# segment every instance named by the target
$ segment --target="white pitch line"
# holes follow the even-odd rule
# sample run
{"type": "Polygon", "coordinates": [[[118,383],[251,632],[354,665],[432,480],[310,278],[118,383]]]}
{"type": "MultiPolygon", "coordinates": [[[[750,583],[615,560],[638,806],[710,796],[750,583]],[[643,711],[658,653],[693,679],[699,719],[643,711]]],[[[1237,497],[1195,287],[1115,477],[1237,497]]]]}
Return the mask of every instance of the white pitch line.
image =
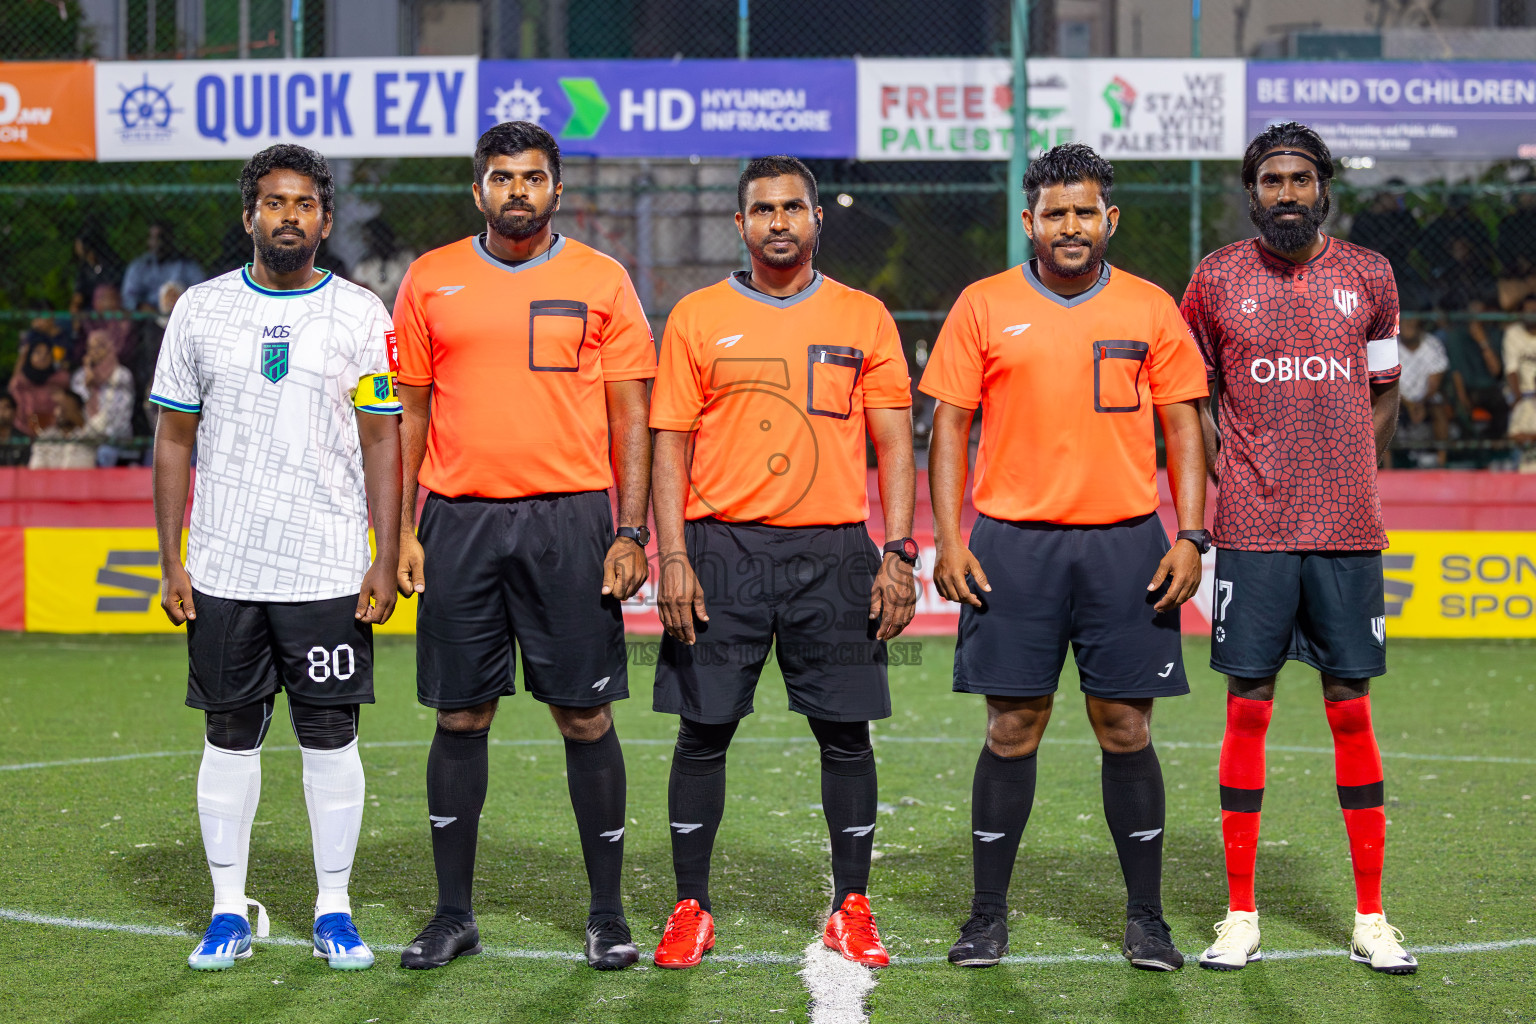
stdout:
{"type": "MultiPolygon", "coordinates": [[[[145,752],[119,755],[7,764],[0,764],[0,771],[19,771],[113,763],[135,760],[201,756],[203,750],[145,752]]],[[[1536,765],[1536,758],[1437,754],[1383,751],[1382,759],[1478,764],[1536,765]]],[[[975,737],[922,737],[875,735],[871,739],[876,744],[977,744],[975,737]]],[[[737,737],[732,744],[793,744],[814,742],[813,737],[737,737]]],[[[365,741],[359,745],[365,749],[409,748],[430,746],[431,740],[365,741]]],[[[510,747],[555,746],[563,742],[557,739],[490,739],[490,745],[510,747]]],[[[1219,751],[1222,744],[1168,741],[1156,744],[1161,751],[1189,749],[1219,751]]],[[[1332,748],[1311,747],[1269,744],[1267,751],[1332,756],[1332,748]]],[[[1097,746],[1096,740],[1084,738],[1048,738],[1043,741],[1045,746],[1060,745],[1097,746]]],[[[631,746],[674,746],[672,739],[626,738],[621,743],[631,746]]],[[[277,753],[298,750],[296,746],[267,745],[262,750],[277,753]]]]}
{"type": "Polygon", "coordinates": [[[868,1024],[869,1018],[863,1003],[876,986],[876,972],[847,960],[824,944],[818,936],[804,951],[802,969],[797,972],[809,993],[809,1024],[868,1024]]]}
{"type": "MultiPolygon", "coordinates": [[[[175,927],[124,923],[42,914],[0,907],[0,920],[35,925],[163,938],[196,939],[197,935],[175,927]]],[[[1453,955],[1496,952],[1519,948],[1536,947],[1536,936],[1484,942],[1412,946],[1410,951],[1418,955],[1453,955]]],[[[1121,955],[1105,954],[1043,954],[1007,956],[1001,961],[1005,964],[1027,966],[1048,966],[1123,962],[1121,955]]],[[[802,964],[809,953],[803,956],[775,953],[708,953],[704,962],[773,966],[802,964]]],[[[486,946],[483,953],[496,958],[509,959],[583,961],[584,955],[576,951],[520,949],[486,946]]],[[[1348,956],[1345,947],[1305,950],[1264,950],[1265,960],[1323,959],[1348,956]]],[[[942,956],[892,956],[893,966],[916,966],[945,963],[942,956]]],[[[273,936],[255,940],[257,945],[310,947],[310,940],[286,936],[273,936]]],[[[404,947],[397,944],[373,945],[375,951],[400,952],[404,947]]],[[[1194,964],[1195,957],[1186,957],[1186,964],[1194,964]]]]}

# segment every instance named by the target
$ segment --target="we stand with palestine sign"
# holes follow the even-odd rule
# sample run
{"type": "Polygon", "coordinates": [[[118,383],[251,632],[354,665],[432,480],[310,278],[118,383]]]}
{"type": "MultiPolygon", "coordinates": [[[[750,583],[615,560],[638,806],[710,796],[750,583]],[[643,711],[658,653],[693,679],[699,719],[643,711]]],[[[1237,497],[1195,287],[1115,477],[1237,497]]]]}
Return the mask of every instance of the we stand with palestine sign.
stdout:
{"type": "MultiPolygon", "coordinates": [[[[1031,59],[1027,64],[1029,146],[1032,156],[1065,141],[1083,141],[1111,159],[1240,159],[1245,143],[1245,80],[1243,60],[1091,60],[1031,59]]],[[[866,160],[1007,160],[1012,146],[1012,65],[1004,58],[972,60],[948,59],[858,60],[859,116],[858,158],[866,160]]]]}

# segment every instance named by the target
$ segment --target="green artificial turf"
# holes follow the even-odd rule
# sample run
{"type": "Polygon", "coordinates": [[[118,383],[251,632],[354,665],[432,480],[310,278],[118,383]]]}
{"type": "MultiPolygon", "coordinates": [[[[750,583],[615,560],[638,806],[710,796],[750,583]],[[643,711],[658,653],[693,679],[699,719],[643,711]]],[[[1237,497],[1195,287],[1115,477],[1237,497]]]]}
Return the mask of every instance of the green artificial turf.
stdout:
{"type": "MultiPolygon", "coordinates": [[[[597,974],[579,961],[587,889],[563,776],[563,750],[548,713],[523,694],[506,701],[496,724],[477,875],[477,910],[488,955],[429,972],[403,972],[388,951],[370,972],[332,972],[301,945],[258,944],[255,958],[219,974],[188,971],[184,959],[207,920],[210,892],[194,810],[202,715],[184,707],[185,652],[180,638],[0,636],[0,765],[171,752],[164,755],[0,772],[0,1020],[45,1022],[370,1022],[435,1021],[805,1022],[809,1011],[796,960],[816,935],[830,891],[815,747],[771,666],[730,754],[728,812],[717,843],[713,892],[720,944],[698,969],[597,974]],[[160,935],[35,923],[15,915],[132,925],[160,935]]],[[[1102,815],[1096,751],[1070,668],[1041,756],[1037,802],[1013,881],[1012,953],[1043,960],[972,972],[911,958],[942,958],[969,906],[969,783],[984,723],[981,699],[950,693],[951,640],[920,638],[921,663],[891,669],[895,717],[875,726],[882,799],[871,899],[896,965],[882,972],[866,1006],[871,1021],[1536,1021],[1536,943],[1494,950],[1422,952],[1416,977],[1379,976],[1345,958],[1353,907],[1351,875],[1316,674],[1295,665],[1282,677],[1273,727],[1257,885],[1268,960],[1231,975],[1188,968],[1171,976],[1135,972],[1118,958],[1124,891],[1102,815]],[[1278,959],[1283,951],[1331,953],[1278,959]]],[[[1392,641],[1389,675],[1376,686],[1374,713],[1386,760],[1388,803],[1386,910],[1413,948],[1536,940],[1532,720],[1536,704],[1536,646],[1521,643],[1392,641]]],[[[376,947],[405,944],[430,914],[435,897],[423,782],[432,717],[414,701],[412,641],[379,640],[376,704],[362,715],[369,797],[351,893],[359,930],[376,947]]],[[[1200,640],[1185,647],[1194,694],[1159,703],[1154,732],[1169,793],[1165,907],[1181,949],[1198,954],[1226,906],[1215,776],[1225,698],[1200,640]]],[[[624,894],[638,943],[652,949],[673,897],[665,798],[674,719],[649,712],[651,638],[637,638],[629,700],[615,706],[630,782],[624,894]]],[[[298,753],[284,723],[267,741],[248,892],[271,910],[274,937],[307,940],[314,883],[298,753]]]]}

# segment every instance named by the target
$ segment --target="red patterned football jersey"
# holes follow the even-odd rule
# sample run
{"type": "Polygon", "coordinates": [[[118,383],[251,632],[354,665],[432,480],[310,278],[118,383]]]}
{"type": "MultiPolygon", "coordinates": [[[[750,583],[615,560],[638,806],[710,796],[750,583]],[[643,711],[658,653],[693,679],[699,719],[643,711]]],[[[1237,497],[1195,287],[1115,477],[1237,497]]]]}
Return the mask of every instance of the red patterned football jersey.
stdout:
{"type": "Polygon", "coordinates": [[[1221,248],[1200,261],[1180,306],[1206,361],[1221,437],[1218,497],[1213,533],[1217,545],[1242,550],[1379,550],[1388,547],[1379,500],[1370,385],[1394,382],[1400,373],[1397,345],[1399,305],[1389,260],[1373,251],[1329,237],[1322,251],[1304,264],[1291,263],[1250,238],[1221,248]]]}

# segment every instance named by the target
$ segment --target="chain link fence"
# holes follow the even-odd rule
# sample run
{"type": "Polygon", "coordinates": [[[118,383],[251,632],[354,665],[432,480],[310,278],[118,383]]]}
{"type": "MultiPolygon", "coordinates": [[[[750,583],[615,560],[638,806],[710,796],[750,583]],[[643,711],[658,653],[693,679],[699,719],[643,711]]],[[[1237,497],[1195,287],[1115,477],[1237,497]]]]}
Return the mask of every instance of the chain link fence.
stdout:
{"type": "MultiPolygon", "coordinates": [[[[241,229],[236,162],[108,164],[0,162],[0,374],[23,378],[26,343],[47,339],[62,367],[79,367],[94,331],[113,335],[139,390],[132,434],[109,459],[139,459],[149,424],[141,403],[159,341],[159,295],[139,294],[123,276],[156,234],[163,258],[183,258],[208,277],[248,262],[251,244],[241,229]]],[[[1511,407],[1522,385],[1505,365],[1503,335],[1536,290],[1536,172],[1525,162],[1485,167],[1475,181],[1424,181],[1422,168],[1404,169],[1415,184],[1387,183],[1391,167],[1345,172],[1335,187],[1332,232],[1387,253],[1397,271],[1405,309],[1446,352],[1434,394],[1415,401],[1402,431],[1401,464],[1504,465],[1520,457],[1508,439],[1511,407]]],[[[992,56],[1007,53],[1010,0],[933,0],[876,18],[858,5],[796,0],[406,0],[397,12],[415,49],[468,33],[483,54],[500,56],[663,57],[992,56]]],[[[1005,267],[1008,168],[1005,162],[873,162],[812,160],[826,222],[819,264],[830,276],[878,295],[897,316],[916,376],[949,307],[964,285],[1005,267]]],[[[738,162],[730,160],[599,160],[571,157],[558,229],[613,255],[627,266],[658,329],[678,298],[742,265],[743,253],[732,222],[738,162]]],[[[325,53],[333,1],[307,0],[293,23],[291,0],[195,4],[170,0],[125,0],[126,27],[108,40],[88,28],[77,0],[0,0],[0,58],[272,56],[325,53]]],[[[470,163],[463,157],[337,161],[337,228],[318,262],[392,297],[399,261],[484,228],[469,194],[470,163]]],[[[1114,264],[1180,295],[1191,271],[1190,256],[1252,234],[1235,163],[1205,163],[1197,245],[1193,247],[1189,164],[1176,162],[1121,162],[1114,196],[1123,216],[1109,255],[1114,264]]],[[[1035,3],[1030,38],[1051,40],[1053,3],[1035,3]]]]}

